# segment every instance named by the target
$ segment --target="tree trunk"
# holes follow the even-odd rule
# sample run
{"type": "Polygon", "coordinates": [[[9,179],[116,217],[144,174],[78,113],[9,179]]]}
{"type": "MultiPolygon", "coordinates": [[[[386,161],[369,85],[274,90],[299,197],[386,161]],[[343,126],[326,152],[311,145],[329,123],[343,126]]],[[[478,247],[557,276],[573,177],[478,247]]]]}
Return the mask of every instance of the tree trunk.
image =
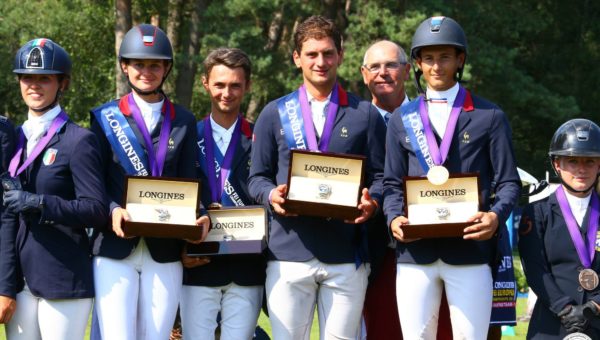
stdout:
{"type": "MultiPolygon", "coordinates": [[[[115,25],[115,47],[116,55],[118,56],[119,49],[124,36],[132,26],[131,4],[131,0],[115,0],[115,7],[116,16],[115,25]]],[[[121,70],[120,64],[117,57],[117,60],[115,70],[116,92],[116,96],[120,97],[129,92],[129,87],[126,78],[121,70]]]]}
{"type": "MultiPolygon", "coordinates": [[[[182,20],[181,16],[183,0],[169,0],[167,22],[166,33],[172,45],[175,57],[177,56],[181,50],[179,35],[180,26],[182,20]]],[[[177,100],[176,92],[174,94],[175,82],[178,72],[178,65],[173,65],[170,76],[168,77],[163,86],[165,92],[171,95],[176,102],[177,100]]],[[[175,58],[176,62],[179,58],[175,58]]]]}
{"type": "Polygon", "coordinates": [[[197,59],[200,50],[201,30],[201,21],[202,15],[211,0],[196,0],[190,15],[189,39],[183,44],[181,56],[179,59],[181,62],[176,79],[176,94],[179,104],[185,107],[190,107],[193,91],[193,87],[198,64],[197,59]]]}

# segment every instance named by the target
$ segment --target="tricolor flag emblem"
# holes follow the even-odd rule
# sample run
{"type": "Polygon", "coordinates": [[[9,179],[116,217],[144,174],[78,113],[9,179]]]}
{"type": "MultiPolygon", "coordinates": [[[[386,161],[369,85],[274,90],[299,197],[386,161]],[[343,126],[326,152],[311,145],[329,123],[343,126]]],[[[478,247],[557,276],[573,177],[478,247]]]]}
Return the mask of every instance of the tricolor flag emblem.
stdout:
{"type": "Polygon", "coordinates": [[[47,40],[47,39],[43,38],[33,40],[32,44],[32,48],[29,53],[27,59],[26,64],[26,68],[40,69],[44,69],[44,53],[43,48],[47,40]]]}
{"type": "Polygon", "coordinates": [[[44,154],[43,159],[43,164],[47,166],[52,165],[54,162],[55,161],[58,150],[53,148],[48,148],[44,154]]]}

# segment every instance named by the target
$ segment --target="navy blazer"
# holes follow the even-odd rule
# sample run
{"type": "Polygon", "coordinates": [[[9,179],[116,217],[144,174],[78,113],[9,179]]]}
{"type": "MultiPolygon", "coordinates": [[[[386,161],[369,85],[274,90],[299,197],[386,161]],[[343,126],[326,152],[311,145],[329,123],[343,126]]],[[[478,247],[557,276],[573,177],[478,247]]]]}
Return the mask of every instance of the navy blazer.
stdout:
{"type": "MultiPolygon", "coordinates": [[[[185,285],[218,287],[233,283],[243,286],[264,285],[266,274],[266,264],[265,257],[261,254],[241,254],[239,255],[225,255],[211,256],[209,264],[190,269],[184,269],[184,277],[183,281],[185,285]]],[[[247,182],[250,165],[250,156],[252,140],[252,126],[244,119],[242,126],[242,134],[235,151],[228,180],[235,189],[244,205],[250,205],[254,203],[249,194],[247,182]]],[[[198,168],[198,175],[203,185],[201,187],[202,202],[205,207],[212,203],[206,170],[198,168]]]]}
{"type": "MultiPolygon", "coordinates": [[[[340,220],[329,220],[322,218],[302,216],[290,217],[273,214],[269,235],[269,258],[284,261],[305,261],[315,258],[326,263],[354,263],[364,241],[362,225],[347,224],[340,220]]],[[[384,139],[386,128],[383,118],[369,102],[340,90],[340,104],[335,120],[329,147],[330,152],[362,155],[366,156],[366,173],[364,186],[369,188],[371,196],[381,204],[381,198],[384,157],[384,139]]],[[[260,204],[270,207],[269,197],[270,191],[278,185],[287,183],[290,151],[284,135],[277,107],[277,99],[265,107],[258,118],[254,131],[254,142],[251,157],[249,188],[251,196],[260,204]]]]}
{"type": "Polygon", "coordinates": [[[97,139],[92,133],[69,120],[52,138],[40,156],[19,176],[25,191],[44,195],[44,205],[41,213],[20,214],[18,216],[9,211],[4,211],[2,219],[2,247],[4,252],[6,236],[15,241],[12,247],[16,252],[19,263],[12,268],[10,282],[1,285],[10,289],[6,295],[14,297],[23,287],[23,276],[32,293],[36,296],[49,299],[88,298],[94,296],[92,265],[89,250],[89,241],[85,227],[97,228],[105,225],[108,218],[107,209],[104,203],[104,183],[102,179],[100,158],[97,139]]]}
{"type": "MultiPolygon", "coordinates": [[[[580,305],[591,299],[600,304],[600,287],[590,292],[584,290],[579,284],[578,279],[579,271],[583,269],[575,247],[568,230],[555,194],[531,204],[523,212],[519,229],[519,250],[523,266],[528,283],[538,297],[530,322],[528,331],[527,338],[548,339],[563,339],[567,334],[557,315],[567,304],[580,305]]],[[[596,241],[596,253],[591,268],[600,274],[600,250],[599,241],[596,241]]],[[[590,215],[589,206],[580,229],[585,241],[590,215]]],[[[590,328],[586,333],[593,339],[600,339],[600,328],[590,328]]]]}
{"type": "MultiPolygon", "coordinates": [[[[0,295],[5,296],[12,296],[16,288],[10,286],[11,278],[16,275],[15,271],[16,255],[14,251],[14,239],[17,235],[10,235],[5,239],[6,245],[3,246],[2,236],[3,234],[1,230],[3,224],[0,224],[0,295]]],[[[10,121],[4,116],[0,116],[0,173],[6,172],[12,155],[14,154],[15,140],[15,134],[14,127],[10,121]]],[[[0,214],[2,213],[4,206],[0,204],[0,214]]],[[[3,191],[1,185],[0,187],[0,195],[3,191]]]]}
{"type": "MultiPolygon", "coordinates": [[[[166,177],[191,178],[196,178],[196,143],[197,135],[194,116],[181,106],[174,104],[175,114],[171,122],[171,130],[164,168],[162,175],[166,177]]],[[[114,208],[122,205],[126,173],[119,163],[105,134],[92,113],[91,116],[91,129],[98,136],[103,164],[103,172],[107,187],[107,199],[109,207],[109,214],[114,208]]],[[[93,234],[93,255],[107,257],[115,259],[124,259],[133,252],[140,239],[139,237],[126,239],[117,237],[112,230],[112,226],[107,224],[105,230],[97,231],[93,234]]],[[[179,261],[181,252],[184,242],[178,239],[156,238],[145,237],[146,244],[153,259],[160,263],[179,261]]],[[[132,116],[125,115],[128,123],[131,127],[138,141],[144,150],[146,149],[144,140],[132,116]]],[[[151,134],[154,149],[157,149],[163,118],[162,114],[159,122],[151,134]]]]}
{"type": "MultiPolygon", "coordinates": [[[[520,194],[520,180],[517,172],[509,124],[503,111],[493,104],[468,92],[460,113],[447,158],[444,165],[451,173],[479,172],[480,194],[483,211],[494,211],[498,216],[499,226],[503,226],[520,194]],[[495,193],[495,199],[490,198],[495,193]]],[[[413,150],[403,124],[400,109],[396,109],[390,120],[388,127],[384,182],[384,211],[389,226],[393,219],[404,214],[403,176],[424,176],[425,174],[413,150]]],[[[497,237],[484,241],[463,240],[458,238],[425,239],[407,243],[397,242],[398,262],[425,264],[433,263],[438,259],[452,265],[489,263],[493,260],[497,237]]],[[[438,146],[441,141],[440,137],[436,135],[438,146]]]]}

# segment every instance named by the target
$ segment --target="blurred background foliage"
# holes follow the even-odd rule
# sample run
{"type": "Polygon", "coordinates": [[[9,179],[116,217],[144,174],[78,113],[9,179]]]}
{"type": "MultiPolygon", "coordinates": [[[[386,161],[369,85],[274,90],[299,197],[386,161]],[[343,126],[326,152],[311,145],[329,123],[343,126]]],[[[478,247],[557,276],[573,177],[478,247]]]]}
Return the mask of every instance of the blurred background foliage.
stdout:
{"type": "MultiPolygon", "coordinates": [[[[16,80],[11,71],[15,53],[22,44],[36,37],[47,37],[59,43],[71,54],[74,64],[71,87],[61,102],[74,120],[87,127],[89,109],[118,96],[115,45],[118,16],[129,15],[133,25],[146,22],[159,25],[174,41],[175,67],[165,87],[172,99],[190,108],[199,118],[207,114],[210,108],[209,101],[200,85],[201,61],[211,49],[222,46],[237,47],[247,52],[253,61],[252,90],[242,107],[249,119],[255,119],[265,104],[296,88],[302,81],[291,60],[293,31],[298,22],[315,13],[334,19],[344,36],[345,58],[339,72],[340,80],[349,90],[369,99],[359,71],[365,49],[377,39],[391,39],[409,51],[411,37],[417,25],[428,16],[443,15],[455,18],[465,29],[469,44],[465,82],[466,88],[500,105],[510,118],[518,165],[540,179],[549,168],[546,155],[550,139],[555,129],[565,120],[576,117],[585,117],[599,122],[600,91],[596,90],[600,77],[600,23],[600,2],[589,0],[570,2],[551,0],[478,1],[474,0],[302,0],[296,1],[258,0],[4,0],[0,3],[0,102],[3,113],[20,124],[26,117],[16,80]]],[[[412,81],[406,84],[409,95],[414,98],[416,91],[412,81]]]]}

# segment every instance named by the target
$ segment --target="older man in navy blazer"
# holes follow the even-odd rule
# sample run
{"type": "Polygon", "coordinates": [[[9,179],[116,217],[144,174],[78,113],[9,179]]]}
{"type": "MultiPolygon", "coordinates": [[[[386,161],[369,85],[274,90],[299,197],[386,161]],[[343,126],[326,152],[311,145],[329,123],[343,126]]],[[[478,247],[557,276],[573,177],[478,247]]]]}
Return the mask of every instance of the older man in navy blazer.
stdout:
{"type": "MultiPolygon", "coordinates": [[[[294,35],[295,47],[293,54],[295,65],[302,70],[304,84],[297,92],[267,104],[255,125],[249,184],[250,193],[259,203],[271,206],[274,213],[270,229],[266,288],[273,335],[275,339],[309,339],[315,301],[318,305],[320,330],[324,338],[354,338],[357,332],[367,283],[368,269],[363,263],[364,257],[360,252],[364,222],[374,214],[380,201],[384,149],[385,123],[375,108],[370,103],[345,92],[336,82],[336,71],[342,60],[341,36],[330,20],[317,16],[309,18],[300,25],[294,35]],[[302,216],[291,216],[284,208],[290,153],[290,148],[294,148],[285,129],[290,124],[278,110],[278,103],[299,99],[303,114],[310,119],[304,119],[304,127],[313,125],[320,142],[329,139],[328,145],[320,144],[320,151],[363,155],[367,157],[365,187],[358,208],[362,213],[354,222],[302,216]]],[[[304,136],[309,135],[311,127],[299,131],[304,136]]]]}
{"type": "Polygon", "coordinates": [[[422,22],[413,38],[411,54],[418,67],[415,71],[417,85],[422,74],[427,84],[426,97],[420,97],[395,112],[388,125],[384,187],[384,211],[394,236],[398,239],[397,290],[398,308],[404,339],[418,338],[433,339],[437,330],[437,317],[443,288],[447,294],[454,338],[483,339],[487,337],[492,301],[492,278],[490,266],[496,247],[497,239],[494,235],[499,225],[504,225],[520,193],[520,181],[517,173],[509,125],[505,115],[497,106],[467,91],[459,85],[466,56],[466,37],[461,27],[452,18],[434,17],[422,22]],[[464,237],[411,240],[405,237],[403,229],[409,222],[404,211],[403,176],[424,176],[433,165],[446,168],[449,173],[478,173],[480,188],[481,210],[468,219],[473,225],[464,229],[464,237]],[[430,165],[423,156],[428,152],[433,155],[436,148],[423,149],[425,145],[439,145],[439,159],[430,165]],[[417,144],[415,137],[421,133],[428,135],[426,143],[417,144]],[[417,118],[423,127],[418,129],[407,120],[412,116],[417,118]]]}

